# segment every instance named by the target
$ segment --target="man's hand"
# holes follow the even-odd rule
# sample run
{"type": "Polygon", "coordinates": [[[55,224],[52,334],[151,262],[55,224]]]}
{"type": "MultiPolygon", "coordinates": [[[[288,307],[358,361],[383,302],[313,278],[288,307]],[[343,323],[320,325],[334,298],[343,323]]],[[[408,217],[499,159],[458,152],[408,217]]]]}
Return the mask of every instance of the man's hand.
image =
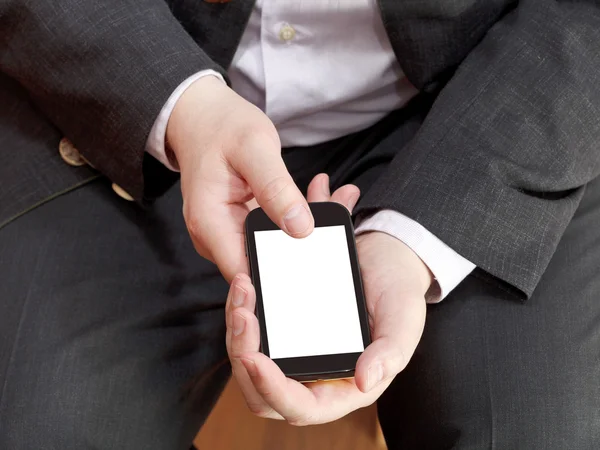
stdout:
{"type": "MultiPolygon", "coordinates": [[[[373,403],[389,385],[395,376],[406,366],[420,339],[425,321],[426,306],[424,296],[432,281],[432,276],[425,264],[402,242],[386,234],[375,232],[358,237],[358,251],[364,285],[373,341],[358,360],[354,379],[348,380],[325,381],[303,384],[287,378],[273,361],[258,351],[260,340],[258,322],[254,314],[255,292],[247,274],[237,275],[231,285],[226,308],[227,331],[226,342],[235,377],[243,392],[250,410],[258,416],[285,420],[294,425],[318,424],[335,420],[357,409],[373,403]]],[[[327,175],[318,175],[310,184],[308,194],[308,201],[336,201],[352,209],[358,198],[358,188],[348,184],[330,196],[327,175]]]]}
{"type": "Polygon", "coordinates": [[[194,245],[199,254],[216,263],[224,277],[230,282],[236,273],[247,272],[247,266],[244,253],[244,239],[243,224],[248,211],[246,203],[254,198],[272,220],[282,229],[293,237],[304,237],[312,232],[314,221],[306,201],[289,174],[281,157],[281,148],[277,132],[267,116],[216,78],[209,76],[200,79],[187,89],[176,104],[167,128],[167,143],[174,152],[181,171],[181,182],[184,204],[184,217],[194,245]]]}

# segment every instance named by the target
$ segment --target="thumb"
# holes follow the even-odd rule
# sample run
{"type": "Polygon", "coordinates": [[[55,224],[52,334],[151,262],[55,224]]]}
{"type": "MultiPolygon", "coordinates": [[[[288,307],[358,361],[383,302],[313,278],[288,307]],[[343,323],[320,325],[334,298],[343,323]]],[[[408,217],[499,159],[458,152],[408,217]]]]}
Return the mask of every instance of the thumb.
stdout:
{"type": "Polygon", "coordinates": [[[369,392],[382,382],[388,383],[401,371],[406,367],[416,348],[423,332],[426,311],[425,300],[423,296],[400,287],[396,289],[390,289],[383,292],[378,302],[373,315],[373,342],[365,350],[357,362],[355,377],[357,385],[362,392],[369,392]]]}
{"type": "Polygon", "coordinates": [[[314,220],[307,202],[290,175],[281,157],[279,141],[268,136],[264,137],[253,136],[247,143],[240,148],[235,161],[231,161],[233,168],[243,177],[250,187],[258,203],[272,221],[284,231],[291,236],[300,238],[309,235],[314,227],[314,220]]]}

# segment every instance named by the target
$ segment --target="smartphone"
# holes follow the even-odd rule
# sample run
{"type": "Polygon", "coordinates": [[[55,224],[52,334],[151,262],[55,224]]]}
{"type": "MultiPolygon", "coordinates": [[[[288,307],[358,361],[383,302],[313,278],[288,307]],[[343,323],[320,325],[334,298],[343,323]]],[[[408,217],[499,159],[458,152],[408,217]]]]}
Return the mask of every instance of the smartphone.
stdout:
{"type": "Polygon", "coordinates": [[[314,231],[307,237],[299,239],[288,236],[259,207],[248,214],[245,225],[246,247],[251,278],[256,291],[256,314],[260,325],[261,351],[275,362],[286,376],[301,381],[310,381],[352,377],[359,357],[370,342],[367,311],[360,273],[351,217],[347,209],[337,202],[309,203],[315,222],[314,231]]]}

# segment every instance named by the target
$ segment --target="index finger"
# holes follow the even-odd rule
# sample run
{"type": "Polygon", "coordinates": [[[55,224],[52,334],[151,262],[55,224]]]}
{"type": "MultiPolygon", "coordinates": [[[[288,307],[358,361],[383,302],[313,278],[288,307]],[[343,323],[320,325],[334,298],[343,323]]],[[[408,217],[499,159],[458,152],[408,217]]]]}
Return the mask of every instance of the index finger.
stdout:
{"type": "Polygon", "coordinates": [[[314,220],[306,200],[290,175],[281,156],[279,144],[269,137],[261,135],[254,135],[246,139],[229,161],[232,166],[244,179],[250,187],[258,203],[268,216],[275,223],[284,231],[291,236],[300,238],[309,235],[314,227],[314,220]]]}

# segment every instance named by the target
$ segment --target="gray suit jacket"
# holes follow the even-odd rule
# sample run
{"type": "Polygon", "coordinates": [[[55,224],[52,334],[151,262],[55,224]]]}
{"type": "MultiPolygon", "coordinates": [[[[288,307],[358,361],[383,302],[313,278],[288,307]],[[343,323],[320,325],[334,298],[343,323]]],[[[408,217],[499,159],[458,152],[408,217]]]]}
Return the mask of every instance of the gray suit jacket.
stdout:
{"type": "MultiPolygon", "coordinates": [[[[525,296],[531,295],[579,201],[586,184],[600,172],[600,4],[591,0],[379,0],[383,19],[396,55],[409,80],[420,89],[438,97],[417,136],[404,148],[360,203],[359,214],[387,207],[412,217],[504,285],[525,296]]],[[[0,180],[0,226],[45,200],[96,176],[90,168],[66,168],[55,153],[61,135],[68,136],[95,167],[140,200],[149,200],[163,193],[175,177],[143,152],[146,138],[159,110],[179,83],[196,71],[210,68],[226,73],[253,6],[253,0],[232,0],[225,4],[193,0],[0,0],[0,180]]]]}

